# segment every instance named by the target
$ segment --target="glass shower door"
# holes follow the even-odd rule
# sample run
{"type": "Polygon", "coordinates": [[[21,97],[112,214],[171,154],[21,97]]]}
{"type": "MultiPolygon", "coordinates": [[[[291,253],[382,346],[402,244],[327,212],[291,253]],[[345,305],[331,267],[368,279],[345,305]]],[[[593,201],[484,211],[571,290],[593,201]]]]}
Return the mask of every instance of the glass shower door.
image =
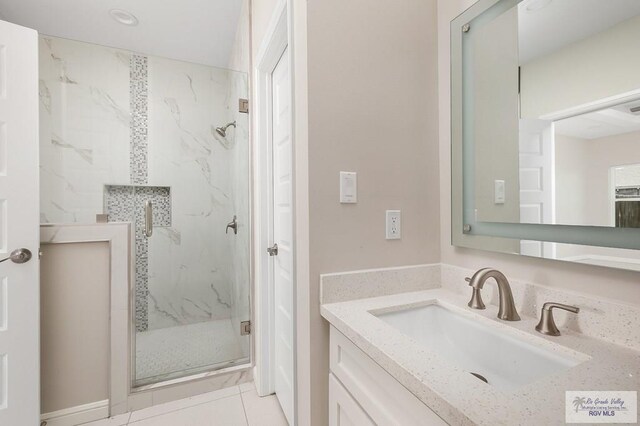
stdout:
{"type": "Polygon", "coordinates": [[[243,73],[201,65],[148,56],[142,73],[147,85],[141,98],[147,98],[147,111],[141,111],[147,124],[146,135],[147,183],[136,188],[134,202],[136,235],[135,296],[135,387],[249,362],[249,336],[242,332],[242,323],[249,320],[249,232],[249,115],[238,110],[239,100],[247,97],[247,76],[243,73]],[[147,201],[150,201],[153,228],[150,234],[146,223],[147,201]]]}

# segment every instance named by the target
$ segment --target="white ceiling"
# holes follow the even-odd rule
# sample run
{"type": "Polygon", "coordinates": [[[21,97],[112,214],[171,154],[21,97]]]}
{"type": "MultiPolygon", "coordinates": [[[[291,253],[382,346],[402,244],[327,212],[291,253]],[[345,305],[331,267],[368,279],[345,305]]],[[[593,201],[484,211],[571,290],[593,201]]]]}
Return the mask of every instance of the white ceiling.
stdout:
{"type": "Polygon", "coordinates": [[[533,11],[528,11],[527,7],[533,6],[537,2],[546,2],[550,0],[524,0],[518,6],[519,57],[522,65],[540,56],[547,55],[563,47],[594,34],[601,32],[623,21],[640,14],[640,0],[551,0],[546,7],[533,11]]]}
{"type": "Polygon", "coordinates": [[[621,105],[607,109],[577,116],[555,122],[555,133],[562,135],[585,139],[595,139],[638,131],[640,131],[640,113],[634,113],[630,112],[630,108],[636,107],[640,106],[640,101],[636,101],[621,105]]]}
{"type": "Polygon", "coordinates": [[[0,14],[5,20],[34,29],[43,34],[93,43],[186,61],[227,68],[241,11],[241,0],[17,0],[0,0],[0,14]],[[123,9],[134,14],[139,20],[139,25],[134,27],[125,26],[112,19],[109,14],[110,9],[123,9]]]}

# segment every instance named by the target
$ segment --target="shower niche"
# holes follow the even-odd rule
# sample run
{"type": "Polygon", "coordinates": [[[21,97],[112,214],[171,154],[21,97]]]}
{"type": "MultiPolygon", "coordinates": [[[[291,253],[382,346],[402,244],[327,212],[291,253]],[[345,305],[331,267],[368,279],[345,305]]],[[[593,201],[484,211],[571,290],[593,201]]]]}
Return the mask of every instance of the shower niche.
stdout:
{"type": "Polygon", "coordinates": [[[132,335],[131,389],[143,389],[171,380],[249,363],[251,336],[241,335],[241,323],[250,319],[249,116],[238,108],[239,100],[248,98],[247,72],[233,60],[227,69],[48,36],[40,36],[41,195],[41,223],[94,223],[98,214],[107,214],[109,222],[131,222],[134,230],[135,258],[133,262],[130,316],[132,335]],[[235,215],[238,233],[224,231],[235,215]]]}

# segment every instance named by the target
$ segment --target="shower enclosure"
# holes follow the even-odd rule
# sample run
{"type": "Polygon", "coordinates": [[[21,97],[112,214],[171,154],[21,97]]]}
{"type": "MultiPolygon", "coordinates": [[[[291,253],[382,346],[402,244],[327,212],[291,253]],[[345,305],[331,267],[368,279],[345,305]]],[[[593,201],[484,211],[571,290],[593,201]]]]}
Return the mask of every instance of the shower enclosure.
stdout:
{"type": "Polygon", "coordinates": [[[131,306],[131,388],[138,388],[174,379],[248,363],[250,355],[249,327],[250,311],[250,215],[249,198],[250,158],[249,117],[245,108],[248,95],[247,73],[53,37],[40,37],[41,174],[41,222],[46,223],[91,223],[100,220],[132,223],[135,258],[132,263],[131,306]]]}

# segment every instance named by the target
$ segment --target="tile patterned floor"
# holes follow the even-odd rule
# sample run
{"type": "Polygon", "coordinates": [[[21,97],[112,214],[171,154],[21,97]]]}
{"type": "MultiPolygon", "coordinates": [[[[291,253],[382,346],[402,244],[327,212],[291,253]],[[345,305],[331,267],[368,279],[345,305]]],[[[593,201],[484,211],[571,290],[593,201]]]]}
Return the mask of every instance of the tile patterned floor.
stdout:
{"type": "Polygon", "coordinates": [[[123,426],[127,425],[136,426],[289,426],[275,396],[259,397],[252,382],[220,390],[143,409],[111,418],[88,423],[82,426],[123,426]]]}
{"type": "Polygon", "coordinates": [[[200,368],[207,368],[212,365],[236,360],[248,356],[243,354],[239,339],[233,329],[231,319],[185,325],[136,333],[136,376],[137,380],[153,379],[152,382],[162,380],[165,376],[178,372],[189,371],[200,368]]]}

